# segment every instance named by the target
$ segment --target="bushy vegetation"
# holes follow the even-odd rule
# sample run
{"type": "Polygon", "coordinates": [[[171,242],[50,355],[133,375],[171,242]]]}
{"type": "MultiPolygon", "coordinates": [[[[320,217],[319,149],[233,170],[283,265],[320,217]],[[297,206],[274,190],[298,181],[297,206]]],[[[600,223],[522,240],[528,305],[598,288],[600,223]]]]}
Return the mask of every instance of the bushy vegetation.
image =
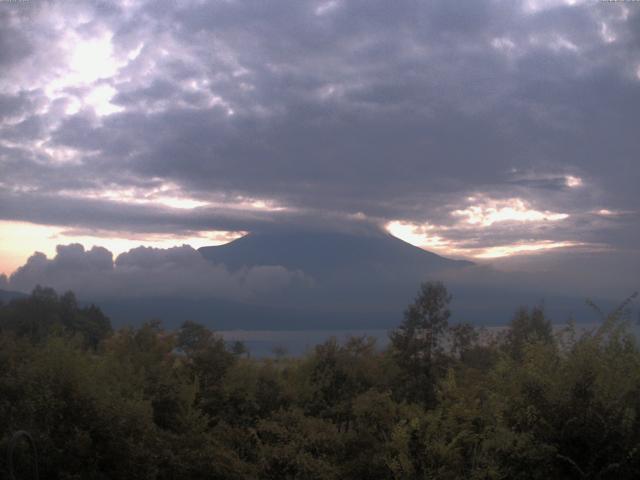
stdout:
{"type": "MultiPolygon", "coordinates": [[[[378,350],[372,338],[330,339],[303,358],[251,359],[241,345],[226,345],[223,339],[199,324],[186,321],[178,332],[164,331],[158,321],[113,332],[107,319],[97,307],[80,308],[71,293],[58,296],[51,290],[37,288],[30,297],[0,306],[0,446],[5,449],[13,431],[28,430],[39,448],[41,479],[360,479],[431,479],[639,478],[640,470],[640,350],[629,331],[623,307],[605,318],[597,330],[579,332],[571,325],[556,333],[540,308],[518,310],[508,330],[491,336],[465,324],[449,325],[449,295],[441,283],[423,284],[385,351],[378,350]]],[[[8,465],[1,463],[0,472],[5,479],[8,465]]]]}

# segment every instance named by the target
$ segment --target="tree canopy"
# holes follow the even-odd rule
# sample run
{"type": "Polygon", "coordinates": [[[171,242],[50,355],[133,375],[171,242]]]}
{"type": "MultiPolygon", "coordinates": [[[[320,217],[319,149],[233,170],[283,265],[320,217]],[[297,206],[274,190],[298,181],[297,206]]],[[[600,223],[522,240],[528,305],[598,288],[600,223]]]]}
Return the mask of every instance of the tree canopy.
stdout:
{"type": "MultiPolygon", "coordinates": [[[[636,479],[640,472],[640,352],[623,307],[606,316],[598,327],[588,330],[572,324],[554,329],[542,308],[519,309],[506,330],[491,334],[464,323],[451,323],[450,295],[442,283],[424,283],[395,331],[391,332],[389,348],[379,348],[372,337],[331,338],[302,357],[251,358],[243,345],[227,344],[221,336],[199,324],[186,321],[178,331],[166,331],[158,320],[114,331],[98,306],[80,306],[72,293],[60,295],[49,289],[37,288],[30,297],[0,305],[0,449],[7,449],[13,431],[28,430],[38,447],[41,478],[54,479],[391,479],[636,479]]],[[[0,455],[0,476],[8,478],[6,455],[0,455]]]]}

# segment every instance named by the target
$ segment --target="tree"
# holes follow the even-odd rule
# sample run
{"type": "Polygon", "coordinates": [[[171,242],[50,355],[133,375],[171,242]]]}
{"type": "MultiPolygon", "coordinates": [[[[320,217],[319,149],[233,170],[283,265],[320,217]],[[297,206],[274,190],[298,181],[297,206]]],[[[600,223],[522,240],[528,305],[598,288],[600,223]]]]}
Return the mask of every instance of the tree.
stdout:
{"type": "Polygon", "coordinates": [[[506,348],[508,353],[514,358],[518,360],[522,358],[524,347],[528,344],[538,342],[546,344],[553,344],[553,334],[551,322],[545,317],[544,310],[540,307],[534,307],[530,314],[527,308],[521,307],[516,313],[510,324],[506,339],[506,348]]]}
{"type": "Polygon", "coordinates": [[[449,304],[452,298],[444,285],[440,282],[423,282],[414,301],[405,311],[403,323],[394,331],[390,335],[392,354],[403,374],[399,384],[400,396],[409,401],[415,401],[429,406],[435,401],[435,381],[443,369],[443,342],[447,329],[450,315],[449,304]]]}
{"type": "Polygon", "coordinates": [[[177,339],[176,347],[184,351],[188,359],[189,369],[199,385],[198,401],[202,409],[208,414],[214,415],[224,401],[221,392],[224,381],[225,374],[238,359],[236,355],[227,349],[224,339],[220,336],[215,334],[204,326],[196,322],[186,321],[181,327],[177,339]]]}
{"type": "Polygon", "coordinates": [[[239,340],[235,340],[231,346],[231,350],[233,354],[239,357],[246,355],[248,356],[249,354],[248,350],[244,342],[243,342],[239,340]]]}
{"type": "Polygon", "coordinates": [[[37,286],[29,297],[12,300],[8,305],[2,307],[0,313],[0,330],[11,331],[18,336],[27,338],[36,343],[44,341],[52,335],[58,333],[64,333],[72,335],[80,334],[84,339],[84,345],[95,350],[100,343],[112,332],[110,320],[97,306],[80,307],[73,292],[69,291],[60,296],[52,289],[37,286]]]}
{"type": "Polygon", "coordinates": [[[185,321],[181,326],[179,332],[176,347],[182,349],[185,353],[190,354],[204,349],[210,345],[213,339],[213,333],[203,325],[192,321],[185,321]]]}
{"type": "Polygon", "coordinates": [[[307,373],[308,391],[304,403],[306,412],[312,415],[331,420],[342,431],[348,431],[353,420],[352,403],[355,397],[373,387],[383,376],[378,365],[374,338],[364,337],[349,337],[342,346],[334,336],[321,345],[317,345],[313,354],[309,357],[304,368],[307,373]]]}
{"type": "Polygon", "coordinates": [[[461,323],[451,327],[450,330],[451,343],[450,347],[451,353],[460,360],[464,361],[469,351],[473,349],[477,344],[479,335],[474,326],[468,323],[461,323]]]}
{"type": "Polygon", "coordinates": [[[272,353],[274,354],[276,358],[280,360],[284,359],[287,355],[288,354],[288,350],[286,346],[282,345],[275,345],[272,349],[272,353]]]}
{"type": "Polygon", "coordinates": [[[259,441],[258,447],[260,471],[259,478],[267,480],[330,480],[342,478],[339,474],[339,470],[336,464],[336,459],[341,451],[341,438],[335,426],[331,423],[321,419],[308,416],[298,409],[290,409],[277,412],[271,417],[260,422],[257,426],[256,431],[259,441]]]}

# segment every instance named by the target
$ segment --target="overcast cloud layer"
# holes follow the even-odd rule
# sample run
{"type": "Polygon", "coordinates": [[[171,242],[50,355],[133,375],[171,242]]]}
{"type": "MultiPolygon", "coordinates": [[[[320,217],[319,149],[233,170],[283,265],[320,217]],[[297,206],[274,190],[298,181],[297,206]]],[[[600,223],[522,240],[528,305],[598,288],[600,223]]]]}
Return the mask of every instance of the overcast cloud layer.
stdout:
{"type": "Polygon", "coordinates": [[[418,238],[417,242],[441,252],[487,259],[517,245],[605,250],[636,256],[640,234],[638,110],[640,103],[640,3],[526,1],[444,2],[384,1],[124,1],[0,2],[0,219],[62,226],[79,231],[185,234],[219,230],[249,231],[324,224],[333,228],[380,228],[391,224],[418,238]]]}

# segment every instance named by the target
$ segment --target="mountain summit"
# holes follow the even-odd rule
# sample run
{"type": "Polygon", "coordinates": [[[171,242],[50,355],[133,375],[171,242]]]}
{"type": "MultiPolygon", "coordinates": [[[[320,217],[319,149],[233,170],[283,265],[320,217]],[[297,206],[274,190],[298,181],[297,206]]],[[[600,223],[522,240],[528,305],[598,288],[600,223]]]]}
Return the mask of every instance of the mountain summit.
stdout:
{"type": "Polygon", "coordinates": [[[355,234],[328,232],[302,232],[251,233],[225,245],[199,248],[200,253],[208,260],[225,265],[231,270],[258,265],[278,265],[291,270],[299,270],[317,279],[329,279],[348,272],[362,274],[375,272],[382,276],[391,276],[414,274],[422,275],[446,269],[453,269],[474,265],[469,261],[452,260],[418,248],[386,233],[372,234],[355,234]]]}

